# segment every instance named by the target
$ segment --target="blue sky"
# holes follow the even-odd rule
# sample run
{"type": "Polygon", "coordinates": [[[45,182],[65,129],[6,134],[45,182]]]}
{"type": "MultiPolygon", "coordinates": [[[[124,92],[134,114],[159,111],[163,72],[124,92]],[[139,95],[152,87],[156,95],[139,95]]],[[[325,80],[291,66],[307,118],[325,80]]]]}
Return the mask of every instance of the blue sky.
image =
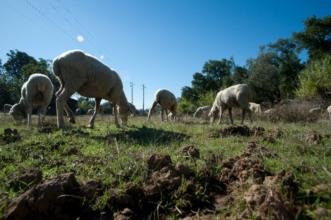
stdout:
{"type": "Polygon", "coordinates": [[[260,45],[274,42],[279,38],[289,38],[293,32],[303,30],[303,21],[310,16],[322,17],[331,14],[331,1],[327,0],[216,0],[43,0],[0,0],[0,25],[2,30],[0,36],[0,59],[5,62],[7,52],[12,49],[18,49],[38,58],[52,59],[64,51],[72,49],[81,49],[99,58],[106,64],[117,71],[122,79],[128,100],[131,101],[130,82],[134,82],[134,103],[138,108],[142,108],[142,84],[146,84],[145,108],[150,106],[153,100],[153,93],[160,88],[168,88],[179,98],[183,86],[190,86],[193,73],[201,71],[203,64],[210,59],[234,58],[235,62],[240,65],[244,65],[247,59],[256,57],[260,45]]]}

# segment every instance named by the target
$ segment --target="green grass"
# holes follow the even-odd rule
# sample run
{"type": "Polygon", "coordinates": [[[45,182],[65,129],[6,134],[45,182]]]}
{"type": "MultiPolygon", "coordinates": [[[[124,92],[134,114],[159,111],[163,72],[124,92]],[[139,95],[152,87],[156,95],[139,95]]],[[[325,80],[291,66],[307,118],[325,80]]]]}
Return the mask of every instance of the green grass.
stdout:
{"type": "MultiPolygon", "coordinates": [[[[65,172],[74,172],[79,181],[100,180],[108,187],[114,187],[121,191],[127,182],[133,182],[142,185],[146,179],[146,161],[153,153],[170,155],[174,164],[179,163],[187,164],[195,171],[206,165],[211,154],[218,155],[224,160],[242,153],[247,143],[253,141],[265,146],[277,154],[276,158],[264,158],[263,162],[267,170],[272,173],[276,173],[284,169],[293,172],[300,182],[300,190],[303,191],[311,188],[318,184],[331,183],[331,176],[326,172],[331,170],[331,121],[321,120],[314,123],[274,123],[262,121],[258,121],[249,126],[259,126],[264,128],[266,133],[271,129],[279,128],[284,134],[280,137],[275,139],[275,143],[271,143],[258,136],[243,137],[237,136],[211,138],[210,134],[214,131],[229,126],[228,124],[216,125],[211,126],[205,123],[188,119],[187,121],[175,123],[169,122],[160,122],[158,117],[152,118],[151,122],[147,123],[145,118],[140,117],[130,118],[128,127],[121,129],[115,127],[112,116],[97,116],[94,129],[86,128],[88,117],[77,117],[77,124],[70,126],[65,133],[56,129],[49,133],[40,133],[35,124],[37,120],[33,118],[33,128],[28,128],[24,125],[15,125],[8,116],[0,114],[0,134],[3,134],[4,128],[16,128],[21,136],[21,140],[11,143],[0,143],[0,215],[9,200],[21,194],[23,190],[13,191],[8,184],[9,176],[20,170],[36,166],[42,170],[44,179],[48,179],[65,172]],[[179,148],[191,144],[197,146],[200,151],[200,159],[195,162],[188,160],[179,152],[179,148]],[[313,146],[305,141],[305,134],[313,131],[323,136],[321,143],[313,146]]],[[[47,117],[46,120],[50,123],[55,124],[55,117],[47,117]]],[[[186,202],[179,199],[177,203],[182,206],[186,202]]],[[[215,165],[217,169],[221,169],[220,165],[215,165]]],[[[181,187],[185,190],[184,182],[181,187]]],[[[331,208],[329,203],[326,207],[331,208]]]]}

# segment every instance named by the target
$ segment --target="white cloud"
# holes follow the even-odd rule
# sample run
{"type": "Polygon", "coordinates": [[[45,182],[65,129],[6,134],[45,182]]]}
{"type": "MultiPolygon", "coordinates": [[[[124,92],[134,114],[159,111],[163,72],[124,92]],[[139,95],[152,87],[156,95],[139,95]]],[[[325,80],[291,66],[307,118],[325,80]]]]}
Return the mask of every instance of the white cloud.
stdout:
{"type": "Polygon", "coordinates": [[[104,59],[104,55],[100,55],[100,59],[103,60],[104,59]]]}
{"type": "Polygon", "coordinates": [[[82,35],[78,35],[76,38],[77,41],[81,43],[84,41],[84,37],[82,35]]]}

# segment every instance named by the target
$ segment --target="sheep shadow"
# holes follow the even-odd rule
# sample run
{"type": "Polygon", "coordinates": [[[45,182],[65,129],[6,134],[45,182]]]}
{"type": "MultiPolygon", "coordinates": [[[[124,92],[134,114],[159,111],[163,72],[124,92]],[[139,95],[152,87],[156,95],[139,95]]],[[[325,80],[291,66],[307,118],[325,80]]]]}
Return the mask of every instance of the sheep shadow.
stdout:
{"type": "Polygon", "coordinates": [[[167,145],[173,143],[179,143],[190,137],[183,133],[176,132],[163,130],[162,129],[150,128],[143,126],[144,127],[137,128],[133,130],[122,130],[115,133],[111,133],[107,135],[102,137],[98,136],[94,137],[93,138],[110,142],[115,142],[113,141],[142,145],[144,146],[149,145],[167,145]]]}

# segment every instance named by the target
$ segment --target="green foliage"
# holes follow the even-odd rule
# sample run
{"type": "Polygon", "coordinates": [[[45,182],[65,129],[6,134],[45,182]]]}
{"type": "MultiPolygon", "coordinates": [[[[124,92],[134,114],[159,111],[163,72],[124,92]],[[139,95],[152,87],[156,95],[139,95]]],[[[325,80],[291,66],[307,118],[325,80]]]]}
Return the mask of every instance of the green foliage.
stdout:
{"type": "Polygon", "coordinates": [[[92,99],[85,97],[80,97],[78,100],[78,106],[83,112],[87,112],[89,109],[93,109],[95,104],[94,99],[92,99]]]}
{"type": "Polygon", "coordinates": [[[54,74],[52,74],[51,67],[51,61],[49,60],[41,59],[37,60],[31,56],[24,52],[16,50],[15,51],[11,50],[7,55],[8,59],[6,63],[2,66],[0,62],[0,83],[1,87],[0,92],[1,95],[0,100],[0,107],[7,103],[12,104],[19,100],[20,96],[21,87],[31,74],[36,73],[41,73],[47,75],[51,79],[56,91],[59,87],[59,83],[54,74]]]}
{"type": "Polygon", "coordinates": [[[205,106],[207,105],[211,106],[214,101],[217,92],[211,91],[205,93],[200,95],[199,98],[197,107],[201,106],[205,106]]]}
{"type": "Polygon", "coordinates": [[[269,101],[273,102],[280,98],[279,83],[279,73],[277,63],[277,57],[275,53],[271,52],[266,52],[262,47],[259,54],[256,59],[252,59],[248,61],[248,67],[250,74],[250,78],[249,76],[248,82],[250,86],[253,90],[255,95],[254,99],[258,102],[265,101],[269,101]]]}
{"type": "Polygon", "coordinates": [[[331,91],[331,56],[329,55],[324,57],[324,58],[320,60],[312,61],[301,73],[299,77],[300,82],[300,86],[296,93],[300,97],[312,97],[318,95],[322,97],[322,98],[326,96],[326,92],[327,93],[331,91]]]}
{"type": "Polygon", "coordinates": [[[177,106],[177,111],[180,113],[185,113],[183,114],[189,113],[193,113],[195,110],[196,106],[190,101],[184,98],[182,98],[178,101],[177,106]]]}
{"type": "Polygon", "coordinates": [[[326,54],[331,54],[331,42],[330,38],[331,34],[331,16],[327,16],[323,18],[317,18],[314,16],[307,19],[304,21],[305,26],[305,30],[301,32],[297,32],[293,33],[293,38],[299,46],[299,49],[307,49],[309,56],[309,60],[320,59],[326,54]]]}

